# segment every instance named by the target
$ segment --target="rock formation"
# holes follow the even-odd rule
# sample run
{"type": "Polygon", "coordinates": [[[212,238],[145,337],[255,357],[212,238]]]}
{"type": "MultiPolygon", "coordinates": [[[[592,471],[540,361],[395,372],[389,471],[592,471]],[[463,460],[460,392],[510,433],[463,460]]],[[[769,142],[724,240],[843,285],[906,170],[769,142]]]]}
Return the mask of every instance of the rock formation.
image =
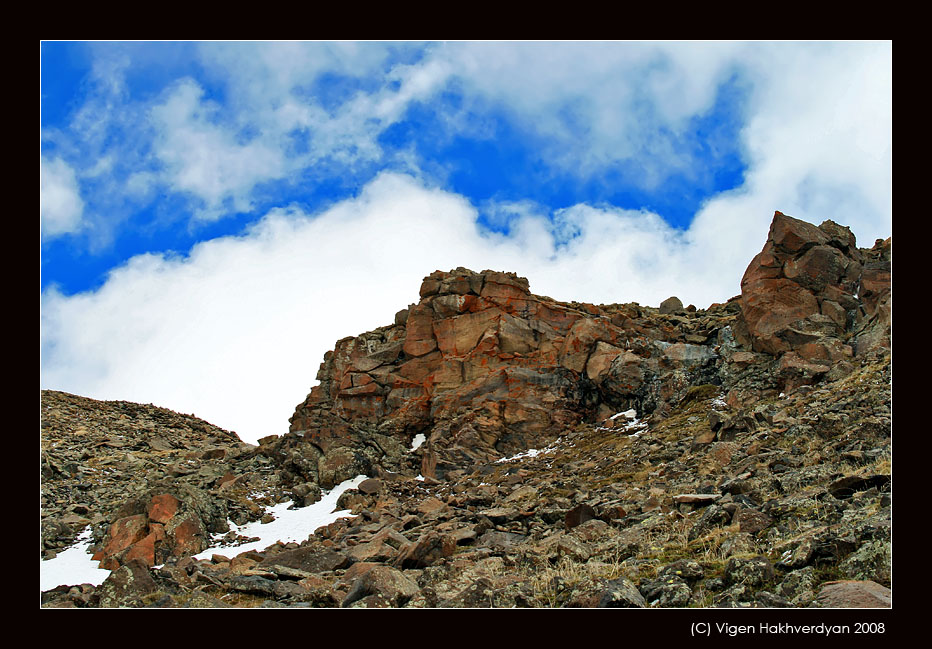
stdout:
{"type": "Polygon", "coordinates": [[[797,385],[835,369],[836,376],[850,370],[854,354],[864,354],[879,346],[889,346],[891,308],[890,283],[890,240],[878,240],[871,250],[859,250],[855,244],[855,237],[848,228],[827,220],[818,227],[776,211],[764,249],[752,260],[741,282],[742,312],[734,331],[743,345],[780,358],[778,373],[785,384],[797,385]]]}
{"type": "Polygon", "coordinates": [[[320,383],[296,409],[289,434],[275,442],[275,453],[294,470],[297,479],[319,482],[323,488],[378,466],[386,470],[400,470],[402,457],[416,435],[426,435],[420,472],[431,477],[455,477],[469,466],[549,443],[584,420],[593,422],[630,408],[651,411],[672,401],[692,384],[713,382],[715,363],[722,360],[712,346],[723,324],[737,314],[737,304],[700,316],[685,313],[657,318],[657,310],[633,304],[604,306],[560,302],[530,293],[527,280],[508,273],[457,269],[447,273],[438,271],[423,279],[420,302],[396,314],[395,324],[337,343],[335,350],[327,354],[317,376],[320,383]]]}
{"type": "Polygon", "coordinates": [[[392,324],[336,343],[317,371],[318,384],[296,408],[288,433],[263,439],[256,448],[201,420],[138,404],[98,402],[60,393],[43,393],[43,554],[51,557],[91,524],[96,560],[113,573],[101,587],[66,585],[42,595],[48,606],[523,606],[852,606],[868,598],[845,594],[871,592],[872,601],[889,601],[891,239],[860,250],[851,231],[828,220],[818,227],[776,212],[763,250],[750,262],[737,297],[702,311],[671,296],[659,306],[569,304],[531,293],[528,281],[508,272],[458,270],[431,273],[421,284],[420,301],[397,313],[392,324]],[[235,524],[266,518],[265,506],[288,501],[298,508],[317,502],[323,491],[359,474],[371,476],[339,501],[356,515],[309,533],[307,540],[205,561],[190,559],[235,524]]]}

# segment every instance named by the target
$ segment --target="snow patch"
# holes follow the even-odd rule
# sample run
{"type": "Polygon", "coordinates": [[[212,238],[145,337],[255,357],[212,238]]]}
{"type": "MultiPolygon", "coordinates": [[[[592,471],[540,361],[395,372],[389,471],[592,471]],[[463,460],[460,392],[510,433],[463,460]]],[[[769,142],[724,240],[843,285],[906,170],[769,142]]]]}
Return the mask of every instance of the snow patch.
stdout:
{"type": "Polygon", "coordinates": [[[210,548],[194,556],[197,559],[207,559],[216,553],[222,554],[227,549],[234,551],[233,556],[252,550],[260,551],[277,542],[287,543],[292,542],[300,543],[304,541],[319,528],[328,525],[341,518],[349,518],[356,517],[348,510],[335,511],[337,501],[344,491],[358,486],[368,476],[360,475],[352,479],[344,481],[322,496],[321,500],[307,507],[288,510],[292,503],[288,502],[275,505],[265,510],[274,516],[275,520],[265,524],[256,521],[240,526],[230,523],[230,528],[235,534],[250,538],[258,536],[259,540],[240,545],[221,545],[210,548]]]}
{"type": "Polygon", "coordinates": [[[636,411],[633,409],[622,413],[618,413],[609,419],[613,420],[624,415],[628,422],[620,427],[597,427],[596,430],[601,431],[627,432],[631,437],[636,437],[643,433],[648,428],[647,424],[636,417],[636,411]]]}
{"type": "Polygon", "coordinates": [[[92,543],[91,538],[92,531],[88,526],[77,538],[75,544],[65,550],[58,552],[55,558],[47,560],[40,560],[40,591],[47,591],[61,585],[71,586],[85,584],[100,585],[110,575],[110,571],[98,568],[99,561],[93,561],[88,551],[92,543]]]}
{"type": "Polygon", "coordinates": [[[413,438],[410,450],[415,450],[421,446],[426,440],[424,433],[419,433],[413,438]]]}
{"type": "Polygon", "coordinates": [[[543,449],[531,449],[513,456],[501,458],[495,461],[495,463],[505,463],[517,461],[527,458],[532,458],[542,454],[546,454],[551,452],[556,449],[557,445],[562,441],[562,437],[561,437],[543,449]]]}

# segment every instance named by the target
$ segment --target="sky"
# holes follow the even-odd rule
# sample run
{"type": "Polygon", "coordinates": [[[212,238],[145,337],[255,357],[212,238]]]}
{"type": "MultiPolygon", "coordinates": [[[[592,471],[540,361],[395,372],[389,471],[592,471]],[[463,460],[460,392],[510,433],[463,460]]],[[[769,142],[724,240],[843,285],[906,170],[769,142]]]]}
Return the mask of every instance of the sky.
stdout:
{"type": "Polygon", "coordinates": [[[43,42],[40,46],[40,386],[94,398],[150,403],[200,417],[237,433],[245,442],[288,431],[288,419],[313,385],[319,364],[337,340],[392,323],[396,312],[417,301],[420,282],[430,272],[461,267],[507,271],[528,278],[532,292],[560,300],[655,305],[672,295],[701,309],[739,294],[741,274],[763,245],[774,210],[817,224],[828,218],[851,228],[863,248],[892,232],[892,42],[646,42],[43,42]]]}

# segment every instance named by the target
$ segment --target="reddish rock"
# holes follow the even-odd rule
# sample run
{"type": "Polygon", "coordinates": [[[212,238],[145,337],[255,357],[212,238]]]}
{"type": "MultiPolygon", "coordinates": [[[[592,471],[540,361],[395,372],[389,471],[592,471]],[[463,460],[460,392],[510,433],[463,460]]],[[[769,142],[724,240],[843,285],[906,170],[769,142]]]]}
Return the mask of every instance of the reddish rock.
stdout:
{"type": "Polygon", "coordinates": [[[742,279],[741,314],[734,330],[739,341],[757,351],[776,356],[789,352],[797,352],[806,361],[825,360],[830,365],[851,357],[841,349],[851,333],[857,334],[857,354],[890,343],[884,332],[889,328],[889,318],[872,319],[879,303],[888,304],[889,286],[888,262],[883,261],[883,247],[867,251],[856,249],[854,236],[849,229],[828,220],[818,227],[776,211],[764,249],[752,260],[742,279]]]}
{"type": "Polygon", "coordinates": [[[426,478],[436,478],[437,455],[428,447],[424,452],[422,456],[420,475],[426,478]]]}
{"type": "Polygon", "coordinates": [[[456,549],[455,539],[450,535],[432,531],[421,536],[417,541],[406,546],[401,550],[395,562],[396,566],[402,569],[417,568],[423,568],[437,564],[443,559],[452,555],[456,549]]]}
{"type": "Polygon", "coordinates": [[[148,512],[148,520],[158,523],[167,523],[175,514],[180,506],[180,501],[170,494],[160,494],[152,497],[148,512]]]}
{"type": "Polygon", "coordinates": [[[375,478],[371,478],[363,481],[358,485],[357,489],[364,494],[376,494],[382,489],[383,485],[382,480],[375,478]]]}
{"type": "MultiPolygon", "coordinates": [[[[296,453],[309,459],[305,466],[289,465],[296,482],[316,482],[325,488],[378,467],[400,473],[407,464],[406,450],[414,434],[431,431],[432,446],[418,453],[422,475],[441,480],[452,470],[548,445],[580,423],[606,417],[607,409],[636,407],[661,414],[670,412],[691,385],[718,382],[713,375],[721,354],[726,356],[726,369],[736,376],[792,352],[778,367],[783,387],[816,382],[857,355],[888,342],[890,302],[886,284],[890,245],[879,244],[869,251],[856,249],[850,230],[829,221],[818,227],[777,212],[767,240],[744,274],[741,297],[717,308],[737,315],[731,330],[740,347],[725,355],[716,328],[691,326],[690,320],[701,321],[701,311],[688,318],[659,318],[635,304],[600,306],[562,302],[530,293],[527,279],[496,271],[474,272],[464,268],[432,273],[422,281],[420,299],[391,325],[338,341],[318,369],[318,384],[295,410],[288,434],[269,444],[268,454],[287,459],[296,453]]],[[[677,312],[683,303],[670,299],[662,310],[677,312]]]]}
{"type": "Polygon", "coordinates": [[[830,246],[821,245],[810,248],[801,257],[788,259],[785,263],[783,269],[784,276],[805,287],[816,294],[820,293],[829,285],[839,285],[846,276],[849,265],[854,267],[855,262],[849,259],[839,250],[830,246]]]}
{"type": "Polygon", "coordinates": [[[827,243],[830,239],[828,235],[813,224],[786,215],[776,210],[771,226],[768,240],[772,242],[777,249],[790,253],[800,252],[814,245],[827,243]]]}
{"type": "Polygon", "coordinates": [[[201,520],[194,512],[190,512],[182,517],[174,517],[166,528],[166,532],[172,540],[173,556],[184,556],[198,553],[207,547],[207,533],[201,520]]]}
{"type": "Polygon", "coordinates": [[[93,560],[102,561],[100,568],[106,568],[104,564],[113,565],[107,559],[123,551],[144,538],[148,532],[148,521],[146,515],[140,514],[119,519],[112,524],[105,540],[103,548],[93,555],[93,560]]]}
{"type": "Polygon", "coordinates": [[[155,558],[157,534],[151,533],[144,538],[131,546],[123,558],[123,563],[136,559],[140,560],[147,566],[154,566],[156,562],[155,558]]]}
{"type": "Polygon", "coordinates": [[[587,521],[597,518],[596,511],[590,506],[586,504],[580,504],[566,512],[564,519],[566,529],[571,529],[576,527],[587,521]]]}
{"type": "Polygon", "coordinates": [[[739,525],[740,532],[744,533],[755,534],[765,529],[771,525],[773,521],[768,515],[754,509],[746,508],[742,508],[737,511],[733,518],[733,522],[737,522],[739,525]]]}
{"type": "Polygon", "coordinates": [[[380,539],[362,543],[351,547],[347,552],[347,556],[351,558],[354,562],[372,562],[383,563],[392,559],[398,554],[397,550],[387,543],[380,539]]]}
{"type": "Polygon", "coordinates": [[[594,350],[588,360],[585,367],[587,376],[592,380],[597,380],[608,372],[613,362],[616,358],[624,353],[624,350],[604,342],[597,342],[594,350]]]}
{"type": "Polygon", "coordinates": [[[434,337],[433,326],[433,313],[427,305],[416,305],[409,313],[406,323],[406,335],[403,349],[405,354],[414,357],[423,356],[437,348],[437,341],[434,337]]]}
{"type": "Polygon", "coordinates": [[[225,474],[225,475],[218,479],[216,485],[222,488],[231,486],[237,480],[237,476],[229,472],[225,474]]]}
{"type": "Polygon", "coordinates": [[[422,514],[428,515],[436,513],[447,509],[447,505],[442,501],[433,497],[429,497],[420,503],[416,510],[422,514]]]}
{"type": "MultiPolygon", "coordinates": [[[[449,433],[438,438],[430,451],[423,453],[423,475],[442,473],[446,467],[464,460],[486,461],[536,445],[544,446],[580,419],[570,408],[553,407],[574,385],[561,368],[560,358],[578,374],[586,373],[586,362],[597,342],[618,345],[626,333],[610,323],[596,306],[586,310],[530,294],[527,281],[513,274],[488,271],[479,274],[462,268],[446,273],[438,271],[425,278],[421,288],[421,302],[408,308],[401,325],[394,325],[338,342],[334,350],[326,354],[317,376],[321,382],[296,409],[290,428],[298,437],[286,436],[275,443],[275,450],[284,456],[311,443],[316,450],[300,450],[303,455],[323,454],[317,470],[299,468],[301,479],[319,481],[324,487],[355,475],[363,449],[359,426],[389,424],[388,430],[406,443],[413,433],[441,423],[449,433]],[[566,335],[581,321],[572,335],[566,335]]],[[[589,375],[604,376],[620,347],[602,347],[592,360],[589,375]]],[[[612,385],[641,383],[639,375],[612,385]]],[[[364,448],[385,448],[379,443],[364,448]]]]}
{"type": "Polygon", "coordinates": [[[890,589],[871,581],[834,581],[825,583],[822,587],[816,599],[817,603],[823,607],[830,608],[889,608],[892,604],[892,594],[890,589]]]}
{"type": "Polygon", "coordinates": [[[624,347],[624,332],[611,324],[610,320],[594,319],[582,319],[574,323],[564,342],[560,357],[561,365],[575,372],[582,373],[592,350],[599,341],[605,342],[616,347],[624,347]]]}
{"type": "Polygon", "coordinates": [[[790,280],[781,278],[764,280],[742,285],[742,315],[750,333],[754,350],[771,354],[789,351],[790,345],[777,335],[782,332],[790,325],[820,311],[818,301],[810,291],[790,280]]]}

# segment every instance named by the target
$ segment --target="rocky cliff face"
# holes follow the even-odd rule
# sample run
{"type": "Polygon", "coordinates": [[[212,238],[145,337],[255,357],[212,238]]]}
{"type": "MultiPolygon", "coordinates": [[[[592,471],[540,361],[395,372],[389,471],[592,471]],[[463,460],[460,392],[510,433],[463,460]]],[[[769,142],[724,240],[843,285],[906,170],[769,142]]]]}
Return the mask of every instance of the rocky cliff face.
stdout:
{"type": "Polygon", "coordinates": [[[221,596],[246,606],[262,602],[323,606],[565,606],[852,605],[860,596],[876,603],[889,583],[890,239],[860,250],[851,231],[828,220],[819,227],[776,212],[763,251],[750,262],[737,297],[702,311],[671,297],[658,307],[565,303],[531,293],[528,280],[504,272],[436,271],[423,280],[419,302],[396,314],[392,325],[339,341],[320,366],[317,385],[296,409],[288,432],[251,447],[204,422],[124,404],[116,407],[56,393],[43,394],[43,548],[47,555],[67,545],[85,524],[93,523],[96,556],[122,586],[59,590],[45,597],[54,605],[218,604],[221,596]],[[306,542],[206,562],[189,559],[227,524],[259,519],[268,504],[293,501],[296,508],[315,503],[323,490],[360,473],[374,478],[343,495],[341,505],[359,514],[311,534],[306,542]],[[145,585],[135,598],[111,595],[131,582],[145,585]],[[182,595],[206,585],[217,597],[182,595]],[[132,467],[146,465],[147,476],[130,475],[132,467]],[[93,475],[106,462],[118,472],[93,475]]]}
{"type": "Polygon", "coordinates": [[[550,442],[583,421],[596,422],[622,410],[653,411],[675,401],[689,385],[712,382],[721,357],[716,349],[719,333],[737,314],[737,305],[720,307],[707,314],[679,309],[665,314],[636,304],[602,306],[560,302],[530,293],[527,280],[505,272],[459,270],[431,273],[420,286],[421,301],[396,314],[395,324],[352,338],[343,339],[325,358],[317,377],[321,381],[291,418],[291,433],[273,443],[284,462],[290,453],[295,475],[327,486],[377,466],[394,471],[404,470],[403,457],[417,434],[426,436],[419,469],[424,476],[453,478],[472,466],[550,442]]]}
{"type": "Polygon", "coordinates": [[[776,211],[764,249],[751,262],[741,282],[741,296],[702,312],[671,297],[657,309],[634,304],[602,305],[563,303],[530,293],[528,281],[509,273],[463,269],[433,273],[422,281],[420,302],[396,314],[395,324],[342,341],[324,359],[317,376],[320,383],[296,409],[288,436],[275,442],[275,455],[290,466],[296,480],[312,481],[326,488],[361,472],[403,470],[406,452],[417,435],[426,436],[419,469],[424,476],[455,478],[472,465],[547,444],[582,422],[594,423],[631,408],[642,414],[667,413],[693,385],[720,385],[732,404],[747,399],[749,389],[761,397],[850,373],[854,357],[890,345],[890,239],[867,250],[858,249],[851,231],[828,220],[818,227],[776,211]]]}

